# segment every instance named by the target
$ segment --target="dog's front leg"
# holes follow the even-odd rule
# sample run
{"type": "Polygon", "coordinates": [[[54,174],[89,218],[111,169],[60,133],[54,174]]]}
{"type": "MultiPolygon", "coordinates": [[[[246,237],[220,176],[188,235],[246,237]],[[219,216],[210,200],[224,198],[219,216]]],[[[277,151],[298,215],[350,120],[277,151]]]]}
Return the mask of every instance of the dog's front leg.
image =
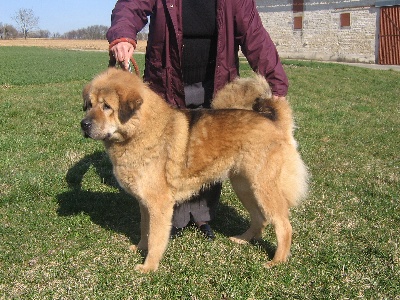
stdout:
{"type": "MultiPolygon", "coordinates": [[[[157,271],[159,264],[168,245],[173,211],[173,206],[172,201],[148,201],[149,206],[143,209],[147,209],[149,219],[148,226],[148,252],[144,263],[136,265],[135,269],[143,273],[147,273],[151,271],[157,271]]],[[[141,241],[143,241],[143,236],[141,241]]]]}
{"type": "Polygon", "coordinates": [[[148,249],[148,245],[149,225],[149,213],[147,207],[145,206],[140,202],[139,201],[140,213],[140,220],[141,222],[140,227],[141,235],[139,243],[136,245],[131,245],[130,248],[133,251],[138,251],[136,250],[144,251],[148,249]]]}

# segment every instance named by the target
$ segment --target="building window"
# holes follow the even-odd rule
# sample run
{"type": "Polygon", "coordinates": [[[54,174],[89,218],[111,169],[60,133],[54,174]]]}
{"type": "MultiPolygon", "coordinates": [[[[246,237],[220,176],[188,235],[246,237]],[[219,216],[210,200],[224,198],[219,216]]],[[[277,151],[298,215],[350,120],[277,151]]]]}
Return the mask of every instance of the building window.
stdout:
{"type": "Polygon", "coordinates": [[[295,16],[293,20],[293,29],[296,30],[302,30],[302,23],[303,25],[302,18],[303,20],[302,16],[295,16]]]}
{"type": "Polygon", "coordinates": [[[304,0],[293,0],[293,13],[303,12],[304,10],[304,0]]]}
{"type": "Polygon", "coordinates": [[[341,13],[340,16],[340,27],[343,28],[350,28],[351,24],[350,19],[350,13],[341,13]]]}

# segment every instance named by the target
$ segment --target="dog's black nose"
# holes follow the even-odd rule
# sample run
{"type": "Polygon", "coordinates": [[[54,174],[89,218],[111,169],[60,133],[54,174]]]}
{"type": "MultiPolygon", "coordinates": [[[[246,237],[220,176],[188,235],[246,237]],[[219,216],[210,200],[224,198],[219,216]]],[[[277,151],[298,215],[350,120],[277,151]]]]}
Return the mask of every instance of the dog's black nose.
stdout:
{"type": "Polygon", "coordinates": [[[81,127],[83,131],[86,131],[90,129],[92,125],[91,121],[90,121],[87,119],[83,119],[81,122],[81,127]]]}

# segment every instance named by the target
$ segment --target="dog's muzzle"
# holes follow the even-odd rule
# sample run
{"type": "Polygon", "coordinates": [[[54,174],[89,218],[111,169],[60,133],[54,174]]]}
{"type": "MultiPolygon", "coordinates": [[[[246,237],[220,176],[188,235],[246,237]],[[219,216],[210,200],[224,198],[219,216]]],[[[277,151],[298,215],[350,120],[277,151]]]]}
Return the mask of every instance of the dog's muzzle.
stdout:
{"type": "Polygon", "coordinates": [[[81,122],[81,128],[85,138],[89,138],[90,137],[90,133],[92,126],[92,122],[88,119],[83,119],[81,122]]]}

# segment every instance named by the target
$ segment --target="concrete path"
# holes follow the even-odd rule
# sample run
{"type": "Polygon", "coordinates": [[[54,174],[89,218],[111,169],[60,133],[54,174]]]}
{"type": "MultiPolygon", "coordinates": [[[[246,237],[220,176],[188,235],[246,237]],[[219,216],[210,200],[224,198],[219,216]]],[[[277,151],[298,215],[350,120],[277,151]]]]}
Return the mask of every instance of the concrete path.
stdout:
{"type": "Polygon", "coordinates": [[[355,63],[336,62],[333,62],[325,61],[325,63],[332,63],[345,64],[351,66],[367,68],[379,70],[387,70],[400,71],[400,65],[387,65],[373,64],[355,63]]]}

